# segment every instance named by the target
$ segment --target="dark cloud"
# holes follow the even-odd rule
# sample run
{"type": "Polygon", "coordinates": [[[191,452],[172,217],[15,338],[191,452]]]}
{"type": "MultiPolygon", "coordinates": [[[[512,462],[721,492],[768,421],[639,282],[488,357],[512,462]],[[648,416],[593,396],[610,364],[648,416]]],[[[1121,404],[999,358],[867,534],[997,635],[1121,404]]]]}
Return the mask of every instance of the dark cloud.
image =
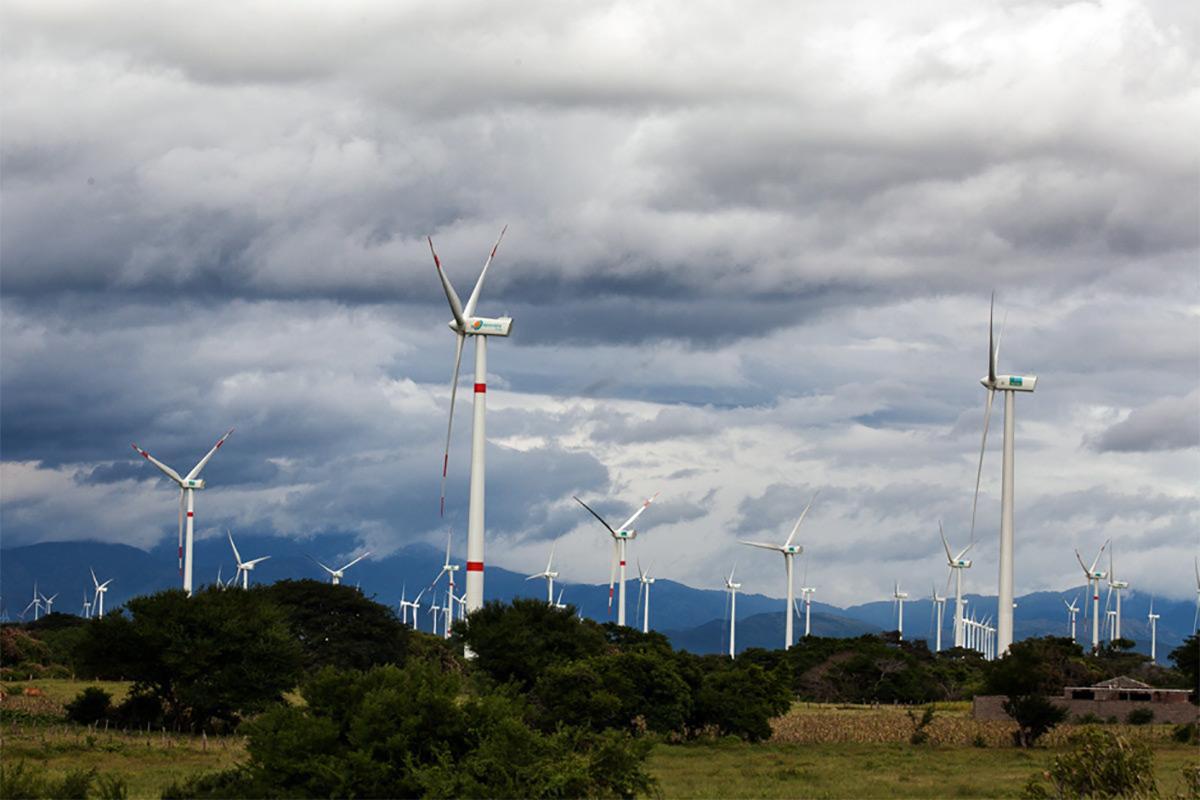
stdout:
{"type": "Polygon", "coordinates": [[[1128,417],[1087,440],[1089,447],[1102,452],[1140,452],[1194,448],[1200,445],[1200,392],[1194,391],[1184,397],[1163,397],[1131,412],[1128,417]]]}

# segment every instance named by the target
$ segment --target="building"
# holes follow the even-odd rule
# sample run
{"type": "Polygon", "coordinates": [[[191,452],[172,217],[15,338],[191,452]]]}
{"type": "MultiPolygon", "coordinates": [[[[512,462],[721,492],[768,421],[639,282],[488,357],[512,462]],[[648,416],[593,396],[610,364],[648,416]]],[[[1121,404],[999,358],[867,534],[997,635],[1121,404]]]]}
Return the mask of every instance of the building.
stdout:
{"type": "MultiPolygon", "coordinates": [[[[1061,697],[1051,698],[1053,704],[1066,708],[1069,714],[1068,723],[1091,714],[1106,721],[1113,716],[1123,723],[1131,711],[1141,708],[1148,708],[1154,712],[1154,722],[1176,724],[1200,721],[1200,708],[1191,701],[1193,692],[1183,689],[1160,689],[1124,676],[1120,676],[1088,687],[1066,687],[1061,697]]],[[[1004,696],[976,696],[973,705],[973,717],[978,720],[1005,720],[1010,719],[1003,709],[1004,696]]]]}

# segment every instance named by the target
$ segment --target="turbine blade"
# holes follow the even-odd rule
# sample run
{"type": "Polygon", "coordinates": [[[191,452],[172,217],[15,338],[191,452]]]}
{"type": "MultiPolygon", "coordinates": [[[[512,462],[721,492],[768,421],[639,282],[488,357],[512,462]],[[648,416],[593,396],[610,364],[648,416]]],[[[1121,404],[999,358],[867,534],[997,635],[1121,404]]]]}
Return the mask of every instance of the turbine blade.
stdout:
{"type": "Polygon", "coordinates": [[[957,555],[956,559],[961,560],[965,554],[971,550],[976,543],[972,542],[957,555]]]}
{"type": "Polygon", "coordinates": [[[552,545],[552,548],[545,572],[548,574],[552,569],[552,565],[554,554],[556,547],[557,539],[552,545]]]}
{"type": "Polygon", "coordinates": [[[451,551],[452,537],[452,531],[448,536],[445,560],[445,566],[449,568],[450,562],[451,551]]]}
{"type": "Polygon", "coordinates": [[[948,562],[951,562],[955,560],[952,555],[950,547],[944,533],[944,529],[941,520],[938,520],[939,530],[944,547],[948,562]]]}
{"type": "Polygon", "coordinates": [[[610,533],[614,536],[616,536],[616,532],[601,516],[585,503],[576,496],[573,496],[575,500],[592,514],[595,518],[599,520],[610,533]]]}
{"type": "Polygon", "coordinates": [[[1001,328],[996,338],[995,347],[993,353],[993,361],[992,376],[994,381],[998,370],[1000,347],[1007,319],[1007,310],[1002,320],[1001,328]]]}
{"type": "Polygon", "coordinates": [[[307,557],[319,566],[325,570],[331,575],[335,574],[335,570],[332,569],[323,563],[313,557],[306,554],[306,558],[307,557]]]}
{"type": "Polygon", "coordinates": [[[232,536],[231,532],[227,527],[227,532],[231,546],[235,555],[235,559],[239,565],[243,562],[240,557],[240,554],[237,549],[232,536]]]}
{"type": "Polygon", "coordinates": [[[989,388],[987,392],[984,421],[980,453],[977,471],[977,477],[972,509],[970,540],[973,544],[975,539],[974,535],[976,520],[977,505],[982,473],[982,469],[986,447],[987,436],[994,396],[994,391],[989,388]]]}
{"type": "Polygon", "coordinates": [[[344,571],[370,555],[370,552],[368,551],[351,562],[343,567],[341,571],[344,571]]]}
{"type": "Polygon", "coordinates": [[[1096,558],[1093,562],[1090,572],[1094,572],[1096,565],[1099,561],[1104,551],[1108,546],[1112,539],[1108,539],[1102,546],[1098,553],[1096,558]]]}
{"type": "Polygon", "coordinates": [[[247,562],[242,566],[248,567],[252,567],[257,564],[269,559],[271,556],[265,556],[247,562]]]}
{"type": "Polygon", "coordinates": [[[189,480],[198,478],[203,469],[221,447],[226,440],[235,430],[231,428],[228,432],[221,437],[214,446],[188,474],[184,480],[189,480]]]}
{"type": "Polygon", "coordinates": [[[991,304],[989,312],[989,336],[988,371],[989,383],[994,385],[996,378],[996,373],[994,355],[995,355],[994,336],[994,305],[995,293],[993,290],[991,298],[991,304]]]}
{"type": "Polygon", "coordinates": [[[460,300],[444,271],[432,242],[431,237],[427,237],[436,268],[453,315],[456,322],[459,326],[459,332],[465,331],[467,327],[462,305],[460,300]]]}
{"type": "Polygon", "coordinates": [[[1083,561],[1080,553],[1076,547],[1075,552],[1078,561],[1081,567],[1090,580],[1090,572],[1087,566],[1083,561]]]}
{"type": "Polygon", "coordinates": [[[609,591],[608,596],[608,615],[611,616],[612,607],[615,582],[619,556],[619,547],[617,539],[613,538],[613,555],[611,563],[609,591]]]}
{"type": "Polygon", "coordinates": [[[154,465],[161,471],[177,483],[182,483],[183,478],[172,468],[159,461],[146,451],[142,449],[135,444],[130,445],[147,460],[154,465]]]}
{"type": "Polygon", "coordinates": [[[491,263],[495,255],[499,245],[507,229],[507,225],[505,225],[502,230],[487,259],[465,308],[465,314],[468,318],[474,316],[478,301],[491,263]]]}
{"type": "Polygon", "coordinates": [[[819,493],[819,489],[809,502],[800,516],[791,533],[783,546],[790,546],[805,517],[819,493]]]}
{"type": "Polygon", "coordinates": [[[98,580],[95,575],[94,570],[93,568],[89,567],[89,570],[93,579],[94,585],[98,586],[99,584],[98,580]]]}
{"type": "Polygon", "coordinates": [[[633,524],[638,518],[652,503],[657,497],[659,493],[657,491],[655,494],[643,502],[636,512],[627,520],[621,525],[620,530],[629,530],[633,524]]]}
{"type": "Polygon", "coordinates": [[[777,545],[739,540],[739,543],[764,549],[767,549],[779,552],[783,552],[782,546],[777,545]]]}
{"type": "Polygon", "coordinates": [[[734,575],[736,571],[737,562],[735,561],[727,582],[732,583],[733,581],[734,575]]]}
{"type": "Polygon", "coordinates": [[[448,457],[450,448],[456,397],[463,351],[466,336],[460,332],[456,334],[457,340],[456,344],[455,361],[452,380],[451,393],[446,442],[444,451],[443,468],[443,474],[441,483],[440,516],[444,518],[444,512],[448,466],[448,457]]]}

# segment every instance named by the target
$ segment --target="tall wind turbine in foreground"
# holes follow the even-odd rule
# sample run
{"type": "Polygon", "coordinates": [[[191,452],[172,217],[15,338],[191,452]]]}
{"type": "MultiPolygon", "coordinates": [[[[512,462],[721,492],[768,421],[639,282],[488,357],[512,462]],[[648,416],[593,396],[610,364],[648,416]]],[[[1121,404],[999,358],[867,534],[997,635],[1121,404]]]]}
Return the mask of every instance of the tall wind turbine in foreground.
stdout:
{"type": "Polygon", "coordinates": [[[1100,584],[1107,576],[1106,572],[1096,569],[1103,552],[1110,542],[1106,541],[1099,551],[1090,568],[1084,563],[1078,549],[1075,550],[1076,556],[1084,572],[1092,597],[1092,647],[1093,653],[1099,649],[1100,634],[1099,627],[1099,592],[1100,584]]]}
{"type": "Polygon", "coordinates": [[[736,561],[730,574],[725,580],[725,589],[729,592],[730,596],[731,611],[730,616],[730,635],[729,654],[731,659],[735,659],[736,607],[736,593],[741,587],[741,583],[734,583],[733,579],[736,569],[736,561]]]}
{"type": "Polygon", "coordinates": [[[235,574],[235,581],[238,574],[242,576],[243,589],[248,589],[249,574],[257,564],[269,559],[270,556],[261,557],[247,562],[242,561],[233,539],[231,532],[227,528],[227,533],[235,558],[237,565],[237,571],[235,574]]]}
{"type": "Polygon", "coordinates": [[[234,430],[230,429],[186,476],[182,477],[172,468],[159,461],[135,444],[131,444],[135,450],[177,484],[180,488],[179,533],[179,566],[183,581],[183,589],[190,596],[193,591],[194,496],[194,492],[205,488],[205,482],[198,477],[203,469],[234,430]],[[185,512],[186,514],[186,540],[185,537],[185,512]]]}
{"type": "Polygon", "coordinates": [[[544,571],[528,576],[526,581],[540,578],[546,579],[548,596],[547,602],[552,605],[555,605],[553,591],[554,581],[558,576],[558,572],[552,569],[553,560],[556,544],[552,545],[551,553],[546,567],[544,571]]]}
{"type": "Polygon", "coordinates": [[[341,580],[344,576],[344,572],[371,554],[368,551],[339,569],[335,570],[315,559],[311,559],[329,573],[331,577],[331,583],[334,585],[340,585],[341,580]]]}
{"type": "Polygon", "coordinates": [[[962,591],[962,570],[966,569],[971,567],[972,561],[963,558],[974,545],[973,541],[956,555],[952,554],[951,549],[945,536],[941,521],[939,519],[939,528],[945,551],[948,565],[956,580],[956,601],[954,617],[954,647],[965,647],[963,633],[964,602],[962,591]]]}
{"type": "Polygon", "coordinates": [[[490,252],[465,308],[443,269],[430,237],[429,243],[434,262],[453,316],[448,325],[457,337],[446,443],[444,454],[440,512],[444,517],[445,495],[449,452],[460,365],[466,336],[475,337],[474,392],[467,544],[466,607],[469,613],[483,606],[485,527],[485,485],[487,336],[507,337],[511,331],[512,319],[507,317],[495,318],[477,317],[475,312],[489,268],[505,231],[505,226],[490,252]]]}
{"type": "Polygon", "coordinates": [[[1153,608],[1154,597],[1152,595],[1148,617],[1148,619],[1151,635],[1150,655],[1152,664],[1156,664],[1156,635],[1157,621],[1161,615],[1155,614],[1153,608]]]}
{"type": "Polygon", "coordinates": [[[102,583],[98,581],[93,569],[89,568],[93,579],[94,585],[93,614],[97,617],[102,618],[104,613],[104,597],[108,589],[109,584],[115,579],[110,579],[102,583]]]}
{"type": "Polygon", "coordinates": [[[617,574],[618,562],[620,579],[618,609],[618,624],[625,625],[626,597],[626,558],[627,542],[637,537],[637,530],[632,528],[634,522],[647,509],[659,494],[656,493],[641,504],[637,511],[617,529],[613,529],[598,513],[577,497],[573,498],[578,502],[604,525],[612,537],[614,549],[610,575],[608,606],[610,614],[613,601],[613,589],[617,574]]]}
{"type": "Polygon", "coordinates": [[[1078,596],[1069,603],[1063,598],[1063,603],[1067,610],[1069,615],[1070,635],[1073,642],[1076,642],[1076,619],[1079,608],[1076,604],[1078,596]]]}
{"type": "Polygon", "coordinates": [[[796,606],[793,580],[794,570],[794,558],[803,552],[803,546],[793,544],[796,535],[805,517],[819,493],[819,490],[809,502],[800,516],[786,541],[781,545],[742,541],[740,543],[751,546],[780,552],[784,556],[787,581],[787,596],[785,634],[785,649],[790,649],[793,643],[793,612],[796,606]]]}
{"type": "Polygon", "coordinates": [[[997,655],[1006,654],[1012,642],[1014,579],[1014,538],[1013,529],[1015,392],[1034,392],[1037,380],[1035,376],[998,375],[999,339],[993,335],[994,293],[989,318],[989,336],[988,375],[980,380],[987,392],[982,441],[972,515],[971,540],[974,541],[975,516],[988,428],[994,395],[998,391],[1003,392],[1005,399],[999,565],[997,632],[997,655]]]}

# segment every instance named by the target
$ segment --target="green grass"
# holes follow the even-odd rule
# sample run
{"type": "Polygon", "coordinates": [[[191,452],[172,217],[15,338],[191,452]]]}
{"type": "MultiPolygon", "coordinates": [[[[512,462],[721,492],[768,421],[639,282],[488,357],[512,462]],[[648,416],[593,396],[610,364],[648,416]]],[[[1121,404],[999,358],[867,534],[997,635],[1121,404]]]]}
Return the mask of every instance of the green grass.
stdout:
{"type": "MultiPolygon", "coordinates": [[[[650,756],[649,769],[658,778],[664,798],[994,798],[1019,797],[1026,781],[1036,771],[1047,768],[1058,751],[1053,749],[979,748],[967,747],[923,748],[902,744],[843,743],[811,745],[772,743],[754,745],[721,743],[700,745],[658,745],[650,756]]],[[[1193,747],[1163,744],[1155,747],[1157,775],[1164,796],[1171,797],[1181,786],[1180,773],[1184,766],[1195,763],[1196,752],[1193,747]]]]}

